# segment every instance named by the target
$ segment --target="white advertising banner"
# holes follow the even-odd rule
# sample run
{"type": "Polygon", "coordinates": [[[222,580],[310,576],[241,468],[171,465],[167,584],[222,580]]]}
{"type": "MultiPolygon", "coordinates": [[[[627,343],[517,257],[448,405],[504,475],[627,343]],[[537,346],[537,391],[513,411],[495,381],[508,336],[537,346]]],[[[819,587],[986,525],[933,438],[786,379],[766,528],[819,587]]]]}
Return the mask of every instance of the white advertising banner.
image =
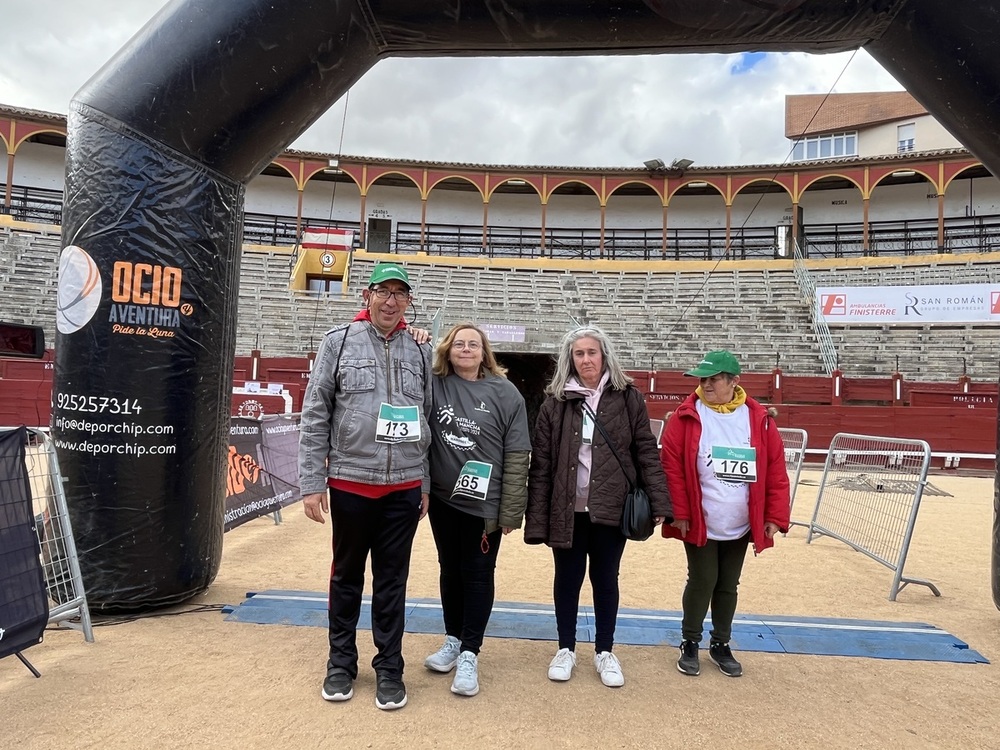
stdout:
{"type": "Polygon", "coordinates": [[[817,308],[829,325],[861,323],[955,324],[970,323],[1000,323],[1000,284],[957,284],[949,285],[843,287],[824,287],[816,289],[817,308]]]}

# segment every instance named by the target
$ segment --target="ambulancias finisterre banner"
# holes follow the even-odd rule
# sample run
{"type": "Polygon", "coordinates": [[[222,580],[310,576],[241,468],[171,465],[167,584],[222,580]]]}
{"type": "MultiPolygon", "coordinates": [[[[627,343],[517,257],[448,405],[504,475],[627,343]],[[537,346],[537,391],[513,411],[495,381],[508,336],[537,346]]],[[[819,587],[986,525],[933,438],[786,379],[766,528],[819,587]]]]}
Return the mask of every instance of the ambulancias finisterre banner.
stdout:
{"type": "Polygon", "coordinates": [[[945,285],[842,287],[817,287],[816,292],[816,308],[828,325],[855,324],[948,324],[1000,323],[1000,284],[951,284],[945,285]]]}

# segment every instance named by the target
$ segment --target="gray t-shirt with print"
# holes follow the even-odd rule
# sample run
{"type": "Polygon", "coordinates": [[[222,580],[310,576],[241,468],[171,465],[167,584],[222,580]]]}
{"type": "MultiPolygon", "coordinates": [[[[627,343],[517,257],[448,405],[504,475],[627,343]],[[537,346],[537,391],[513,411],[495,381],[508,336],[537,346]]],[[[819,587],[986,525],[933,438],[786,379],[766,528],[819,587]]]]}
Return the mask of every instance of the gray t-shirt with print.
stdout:
{"type": "Polygon", "coordinates": [[[504,456],[506,451],[529,451],[531,447],[524,398],[508,379],[489,374],[481,380],[469,381],[454,374],[433,378],[433,411],[429,419],[432,436],[430,454],[431,494],[462,511],[486,519],[498,519],[501,493],[504,456]]]}

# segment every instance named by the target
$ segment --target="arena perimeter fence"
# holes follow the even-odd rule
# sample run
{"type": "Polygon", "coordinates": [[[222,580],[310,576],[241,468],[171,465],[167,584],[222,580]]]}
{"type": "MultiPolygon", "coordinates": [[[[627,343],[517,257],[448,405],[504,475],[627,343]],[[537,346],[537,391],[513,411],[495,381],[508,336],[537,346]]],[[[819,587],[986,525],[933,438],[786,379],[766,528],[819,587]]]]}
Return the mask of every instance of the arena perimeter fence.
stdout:
{"type": "Polygon", "coordinates": [[[910,583],[926,586],[938,597],[940,592],[934,584],[924,579],[905,577],[903,571],[921,500],[926,485],[930,458],[930,447],[926,441],[844,433],[837,433],[831,442],[806,543],[819,536],[831,536],[895,571],[888,598],[894,602],[900,590],[910,583]]]}
{"type": "MultiPolygon", "coordinates": [[[[804,429],[792,428],[779,428],[779,434],[782,439],[784,447],[786,466],[790,482],[790,511],[794,506],[794,502],[801,473],[805,458],[808,441],[808,434],[804,429]]],[[[807,525],[800,522],[792,521],[790,525],[807,525]]]]}
{"type": "Polygon", "coordinates": [[[62,476],[55,448],[51,438],[43,431],[29,428],[25,463],[30,483],[41,552],[41,557],[50,604],[49,624],[73,627],[82,631],[87,642],[94,642],[94,636],[78,559],[78,554],[71,526],[62,476]]]}

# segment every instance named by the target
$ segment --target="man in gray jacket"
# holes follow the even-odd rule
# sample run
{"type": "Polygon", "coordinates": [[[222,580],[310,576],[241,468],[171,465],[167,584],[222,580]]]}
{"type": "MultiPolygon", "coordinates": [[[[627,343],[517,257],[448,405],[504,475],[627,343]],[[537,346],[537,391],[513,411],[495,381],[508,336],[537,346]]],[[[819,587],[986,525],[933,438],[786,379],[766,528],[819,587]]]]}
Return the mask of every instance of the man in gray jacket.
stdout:
{"type": "Polygon", "coordinates": [[[432,404],[430,346],[418,345],[407,331],[404,315],[412,301],[410,278],[402,266],[392,263],[377,264],[363,293],[365,307],[351,323],[331,329],[321,342],[303,401],[299,449],[300,488],[307,517],[322,524],[328,512],[333,525],[333,561],[329,597],[329,658],[321,695],[328,701],[345,701],[353,697],[353,685],[358,673],[356,637],[368,555],[372,562],[372,635],[378,652],[371,662],[376,674],[376,705],[382,709],[402,708],[407,700],[403,677],[402,637],[404,629],[405,597],[412,543],[419,520],[427,513],[429,488],[428,453],[430,434],[426,418],[432,404]]]}

